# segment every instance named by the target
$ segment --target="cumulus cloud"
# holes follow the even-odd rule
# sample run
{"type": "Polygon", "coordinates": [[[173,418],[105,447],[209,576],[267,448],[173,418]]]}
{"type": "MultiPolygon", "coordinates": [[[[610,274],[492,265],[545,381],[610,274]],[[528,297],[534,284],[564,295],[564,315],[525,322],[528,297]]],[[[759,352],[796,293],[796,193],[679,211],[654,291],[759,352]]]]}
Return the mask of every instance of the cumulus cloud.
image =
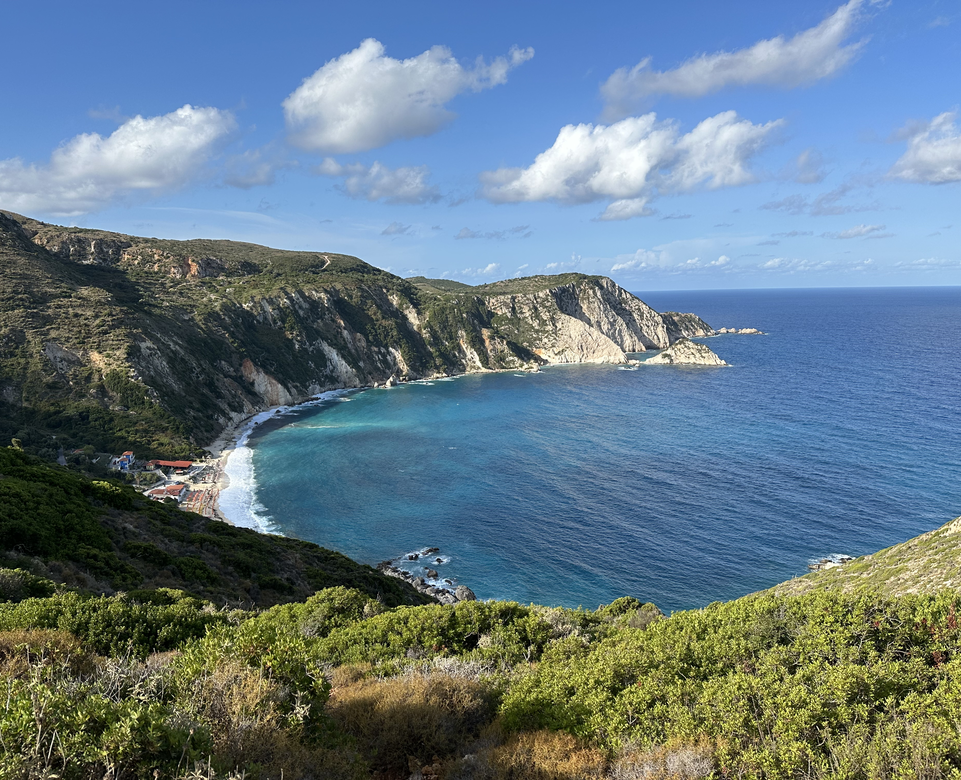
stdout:
{"type": "Polygon", "coordinates": [[[961,133],[955,123],[957,112],[946,112],[934,118],[931,122],[913,126],[908,132],[908,150],[902,155],[889,172],[891,176],[914,182],[937,184],[961,181],[961,133]]]}
{"type": "Polygon", "coordinates": [[[472,230],[466,227],[463,228],[453,237],[458,240],[469,239],[490,239],[503,240],[506,238],[519,235],[522,238],[527,238],[531,236],[533,231],[529,230],[529,225],[517,226],[504,230],[489,231],[485,232],[472,230]]]}
{"type": "Polygon", "coordinates": [[[496,203],[555,200],[569,205],[607,200],[609,204],[600,218],[606,221],[653,214],[648,204],[656,195],[690,191],[700,188],[714,189],[745,184],[756,180],[748,167],[751,158],[761,150],[773,131],[783,124],[782,120],[757,125],[739,118],[733,110],[702,120],[689,134],[681,135],[674,123],[658,121],[654,113],[628,118],[608,126],[587,124],[569,125],[562,128],[552,147],[538,155],[528,168],[507,168],[481,173],[482,196],[496,203]]]}
{"type": "Polygon", "coordinates": [[[343,165],[331,158],[327,158],[312,170],[319,175],[343,178],[342,183],[336,187],[351,198],[372,201],[382,200],[394,204],[420,204],[438,201],[441,197],[436,187],[427,184],[430,173],[428,166],[402,167],[393,170],[376,161],[369,167],[359,163],[343,165]]]}
{"type": "Polygon", "coordinates": [[[138,115],[126,121],[108,137],[93,133],[78,135],[54,150],[47,165],[25,164],[19,157],[0,161],[0,206],[14,211],[47,213],[69,216],[95,211],[124,196],[134,193],[155,194],[179,188],[200,176],[205,165],[236,128],[232,113],[214,108],[197,108],[186,105],[176,111],[161,116],[145,118],[138,115]]]}
{"type": "Polygon", "coordinates": [[[356,49],[328,62],[309,77],[282,102],[291,142],[303,150],[327,153],[352,153],[381,147],[397,139],[432,135],[456,116],[445,105],[466,90],[476,92],[505,83],[510,70],[533,57],[533,49],[512,48],[507,57],[498,57],[488,64],[481,57],[469,68],[463,67],[445,46],[435,46],[415,57],[400,61],[386,56],[384,46],[373,38],[363,41],[356,49]]]}
{"type": "Polygon", "coordinates": [[[836,239],[849,239],[866,237],[871,234],[875,234],[885,229],[886,225],[871,225],[861,224],[843,231],[837,232],[824,232],[821,237],[836,239]]]}
{"type": "Polygon", "coordinates": [[[480,268],[469,268],[459,271],[460,275],[471,277],[485,276],[489,276],[499,273],[501,266],[497,263],[489,263],[486,267],[480,268]]]}
{"type": "Polygon", "coordinates": [[[601,91],[606,103],[605,116],[610,119],[626,116],[652,95],[667,94],[684,97],[700,97],[730,86],[761,85],[791,88],[809,84],[834,75],[853,60],[864,45],[864,40],[845,44],[859,21],[863,0],[850,0],[817,26],[801,32],[789,40],[781,36],[760,41],[747,48],[734,51],[699,55],[668,71],[655,71],[650,68],[651,58],[646,58],[632,68],[620,68],[602,85],[601,91]]]}

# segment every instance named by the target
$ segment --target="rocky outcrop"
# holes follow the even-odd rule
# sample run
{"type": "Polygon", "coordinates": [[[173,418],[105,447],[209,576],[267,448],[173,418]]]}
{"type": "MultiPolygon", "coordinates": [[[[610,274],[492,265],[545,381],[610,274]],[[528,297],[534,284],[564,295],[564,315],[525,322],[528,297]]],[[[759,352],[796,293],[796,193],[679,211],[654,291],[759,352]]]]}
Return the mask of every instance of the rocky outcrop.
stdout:
{"type": "Polygon", "coordinates": [[[606,277],[581,277],[573,281],[530,292],[488,295],[485,302],[495,316],[501,318],[500,328],[547,363],[568,363],[591,362],[622,363],[627,361],[626,354],[666,348],[680,337],[713,335],[713,329],[694,314],[660,314],[631,293],[606,277]]]}
{"type": "Polygon", "coordinates": [[[643,361],[643,365],[686,365],[709,366],[724,366],[729,365],[705,345],[682,338],[659,354],[643,361]]]}
{"type": "Polygon", "coordinates": [[[732,328],[722,327],[715,332],[718,334],[757,335],[766,335],[764,332],[756,328],[732,328]]]}

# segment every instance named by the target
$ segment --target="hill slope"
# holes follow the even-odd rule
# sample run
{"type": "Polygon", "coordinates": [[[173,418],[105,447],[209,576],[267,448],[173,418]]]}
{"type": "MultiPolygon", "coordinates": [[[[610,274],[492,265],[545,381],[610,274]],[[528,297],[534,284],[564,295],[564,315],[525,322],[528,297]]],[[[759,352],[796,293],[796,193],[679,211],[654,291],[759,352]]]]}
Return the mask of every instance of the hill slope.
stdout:
{"type": "Polygon", "coordinates": [[[349,585],[390,606],[432,602],[406,583],[359,564],[340,554],[296,539],[259,534],[149,500],[132,489],[112,482],[92,480],[10,448],[0,448],[0,566],[29,569],[32,573],[88,592],[105,593],[151,588],[178,588],[221,605],[225,603],[262,607],[304,599],[321,588],[349,585]]]}
{"type": "Polygon", "coordinates": [[[711,327],[693,315],[660,315],[608,279],[575,274],[515,280],[476,287],[434,280],[404,280],[344,254],[291,252],[229,241],[169,241],[46,224],[0,211],[0,442],[16,436],[30,450],[53,458],[62,446],[117,453],[129,448],[147,456],[184,456],[213,440],[227,424],[271,406],[299,402],[327,389],[364,386],[396,377],[415,378],[561,362],[623,361],[625,352],[667,346],[681,336],[710,335],[711,327]]]}
{"type": "Polygon", "coordinates": [[[880,551],[827,570],[816,572],[782,583],[771,590],[776,593],[793,595],[817,591],[825,592],[842,591],[855,593],[877,591],[892,596],[932,593],[941,590],[961,590],[961,516],[936,529],[880,551]]]}

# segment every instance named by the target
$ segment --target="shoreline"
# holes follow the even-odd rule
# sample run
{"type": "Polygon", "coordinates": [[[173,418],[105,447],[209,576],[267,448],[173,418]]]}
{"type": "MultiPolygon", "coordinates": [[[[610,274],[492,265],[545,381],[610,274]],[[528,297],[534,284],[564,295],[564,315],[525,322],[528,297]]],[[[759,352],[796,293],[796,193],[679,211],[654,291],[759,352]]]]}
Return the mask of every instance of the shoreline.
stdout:
{"type": "MultiPolygon", "coordinates": [[[[404,385],[455,379],[476,374],[515,372],[536,373],[552,364],[542,366],[505,369],[481,369],[457,374],[405,380],[398,380],[393,376],[381,384],[337,388],[324,391],[298,403],[274,406],[262,411],[249,414],[228,425],[212,443],[202,448],[210,453],[207,463],[215,469],[210,502],[211,517],[236,526],[235,518],[230,518],[220,505],[221,493],[229,488],[231,483],[227,470],[230,456],[246,445],[246,439],[258,425],[280,414],[301,409],[306,406],[322,403],[348,393],[379,389],[388,389],[404,385]]],[[[264,533],[270,533],[260,526],[252,529],[264,533]]]]}

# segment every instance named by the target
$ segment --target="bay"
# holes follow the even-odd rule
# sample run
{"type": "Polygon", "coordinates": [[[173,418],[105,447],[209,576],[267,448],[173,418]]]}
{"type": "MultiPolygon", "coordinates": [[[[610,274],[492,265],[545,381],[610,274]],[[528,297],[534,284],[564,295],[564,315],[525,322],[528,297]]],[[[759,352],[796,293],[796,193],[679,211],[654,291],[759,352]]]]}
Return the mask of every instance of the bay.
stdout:
{"type": "Polygon", "coordinates": [[[355,392],[299,409],[259,427],[248,441],[252,516],[276,531],[324,545],[370,564],[428,546],[440,547],[438,576],[469,585],[481,597],[590,608],[628,594],[670,611],[731,599],[804,573],[809,559],[833,553],[866,554],[935,527],[961,513],[961,353],[961,287],[640,293],[657,310],[695,311],[713,326],[760,327],[768,336],[718,336],[704,341],[732,366],[725,368],[558,366],[533,374],[506,372],[355,392]]]}

